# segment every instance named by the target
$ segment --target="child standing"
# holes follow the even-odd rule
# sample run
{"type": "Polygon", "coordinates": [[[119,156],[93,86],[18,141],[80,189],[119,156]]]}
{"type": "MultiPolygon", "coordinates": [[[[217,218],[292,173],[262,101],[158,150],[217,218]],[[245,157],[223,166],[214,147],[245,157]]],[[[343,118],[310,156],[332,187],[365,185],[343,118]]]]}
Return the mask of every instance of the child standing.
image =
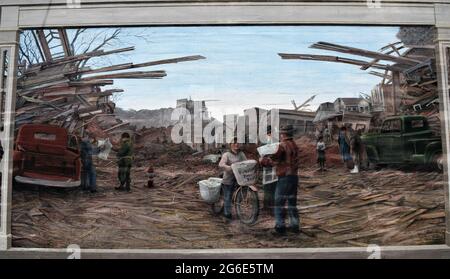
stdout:
{"type": "Polygon", "coordinates": [[[317,150],[317,161],[319,165],[320,169],[320,171],[324,171],[325,169],[325,151],[326,147],[324,142],[323,140],[323,136],[319,136],[318,139],[316,150],[317,150]]]}

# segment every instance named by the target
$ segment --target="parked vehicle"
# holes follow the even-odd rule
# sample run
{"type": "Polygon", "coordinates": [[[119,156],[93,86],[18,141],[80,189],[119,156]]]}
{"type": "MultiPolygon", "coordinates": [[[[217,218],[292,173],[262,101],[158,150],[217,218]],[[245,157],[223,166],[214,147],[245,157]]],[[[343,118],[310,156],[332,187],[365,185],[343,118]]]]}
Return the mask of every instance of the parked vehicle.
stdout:
{"type": "Polygon", "coordinates": [[[429,126],[426,117],[417,115],[408,115],[404,116],[395,116],[387,118],[383,121],[380,132],[364,135],[360,138],[365,145],[368,157],[370,163],[377,165],[382,164],[413,164],[430,165],[442,171],[443,165],[443,158],[441,138],[438,136],[434,136],[432,131],[429,126]]]}
{"type": "Polygon", "coordinates": [[[14,148],[14,164],[13,173],[15,182],[21,183],[55,187],[62,187],[67,188],[80,186],[81,180],[81,168],[80,153],[78,145],[78,139],[74,136],[69,136],[66,129],[57,126],[36,124],[26,124],[21,126],[18,132],[14,148]]]}

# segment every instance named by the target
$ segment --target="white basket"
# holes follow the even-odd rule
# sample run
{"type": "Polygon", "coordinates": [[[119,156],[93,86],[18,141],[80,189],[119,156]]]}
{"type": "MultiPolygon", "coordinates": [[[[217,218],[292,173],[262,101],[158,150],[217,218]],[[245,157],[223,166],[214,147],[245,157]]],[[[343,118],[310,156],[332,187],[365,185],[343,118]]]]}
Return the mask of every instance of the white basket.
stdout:
{"type": "Polygon", "coordinates": [[[250,186],[255,184],[256,182],[256,170],[257,162],[254,160],[247,160],[242,162],[234,163],[231,166],[231,167],[236,178],[238,184],[242,186],[250,186]]]}
{"type": "Polygon", "coordinates": [[[212,163],[216,163],[221,159],[221,155],[217,154],[210,154],[208,155],[207,155],[203,157],[203,161],[212,163]]]}
{"type": "Polygon", "coordinates": [[[210,178],[207,180],[202,180],[198,182],[200,193],[202,199],[209,203],[213,203],[218,201],[220,197],[220,192],[222,180],[221,178],[210,178]]]}
{"type": "Polygon", "coordinates": [[[275,154],[277,152],[279,145],[279,143],[271,143],[273,144],[268,144],[258,147],[257,150],[261,157],[263,157],[267,155],[275,154]]]}

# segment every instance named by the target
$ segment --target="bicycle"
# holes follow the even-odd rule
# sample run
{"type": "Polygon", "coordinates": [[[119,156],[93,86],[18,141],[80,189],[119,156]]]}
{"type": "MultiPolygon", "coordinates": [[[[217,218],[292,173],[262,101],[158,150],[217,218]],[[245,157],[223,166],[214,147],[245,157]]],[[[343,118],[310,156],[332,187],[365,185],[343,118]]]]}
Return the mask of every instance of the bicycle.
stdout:
{"type": "MultiPolygon", "coordinates": [[[[260,212],[258,194],[258,188],[254,185],[253,181],[248,181],[240,184],[239,181],[243,179],[238,179],[237,186],[233,193],[232,200],[238,219],[244,224],[249,225],[254,224],[257,220],[260,212]]],[[[211,204],[212,211],[215,215],[219,215],[223,212],[224,208],[224,192],[222,187],[220,191],[220,196],[217,202],[211,204]]],[[[233,167],[233,171],[236,177],[239,177],[239,173],[237,173],[233,167]]],[[[255,170],[253,176],[257,177],[255,170]]],[[[255,166],[256,169],[256,163],[255,166]]]]}

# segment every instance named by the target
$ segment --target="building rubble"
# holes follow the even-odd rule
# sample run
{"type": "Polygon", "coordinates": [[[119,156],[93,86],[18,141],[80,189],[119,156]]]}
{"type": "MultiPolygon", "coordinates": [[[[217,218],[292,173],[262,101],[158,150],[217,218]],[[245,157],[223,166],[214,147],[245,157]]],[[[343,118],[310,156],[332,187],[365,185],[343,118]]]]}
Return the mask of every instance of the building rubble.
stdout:
{"type": "MultiPolygon", "coordinates": [[[[235,220],[227,226],[221,218],[212,214],[209,205],[203,202],[198,191],[198,181],[212,176],[216,177],[221,173],[216,165],[204,162],[201,155],[193,156],[189,153],[151,158],[138,157],[132,173],[133,180],[132,193],[125,194],[114,191],[116,166],[103,161],[98,161],[98,194],[93,195],[75,191],[50,190],[22,188],[16,189],[13,196],[13,246],[18,247],[39,247],[66,248],[68,243],[77,243],[80,247],[99,248],[170,248],[174,249],[191,248],[253,248],[366,246],[370,244],[387,245],[443,244],[445,237],[444,185],[443,174],[404,168],[362,172],[355,177],[342,167],[336,144],[331,147],[327,155],[328,172],[319,173],[315,164],[314,141],[307,137],[302,137],[296,141],[300,148],[302,162],[298,197],[301,225],[305,233],[278,238],[272,236],[273,218],[262,214],[254,226],[246,226],[235,220]],[[155,188],[147,188],[145,171],[148,165],[155,165],[155,188]]],[[[155,129],[146,136],[154,138],[163,134],[161,130],[155,129]]],[[[260,187],[259,196],[263,199],[263,192],[260,187]]],[[[162,145],[170,149],[170,143],[162,145]]]]}
{"type": "Polygon", "coordinates": [[[167,64],[206,59],[199,55],[138,63],[127,63],[96,68],[86,67],[85,62],[90,59],[133,51],[135,47],[130,47],[111,50],[97,50],[80,54],[73,54],[68,44],[67,34],[65,28],[56,30],[39,30],[33,31],[36,39],[36,44],[42,56],[42,62],[38,64],[27,65],[22,64],[19,70],[19,76],[17,86],[16,117],[16,130],[22,125],[28,123],[51,124],[66,128],[69,134],[82,135],[85,129],[89,130],[99,138],[116,137],[117,132],[129,129],[130,124],[115,117],[115,104],[111,99],[111,95],[123,92],[123,89],[112,89],[108,86],[114,85],[114,80],[121,79],[162,79],[168,74],[163,70],[141,71],[133,71],[136,69],[167,64]],[[61,47],[64,51],[60,53],[53,53],[52,48],[61,47]],[[60,35],[55,37],[55,32],[60,35]]]}

